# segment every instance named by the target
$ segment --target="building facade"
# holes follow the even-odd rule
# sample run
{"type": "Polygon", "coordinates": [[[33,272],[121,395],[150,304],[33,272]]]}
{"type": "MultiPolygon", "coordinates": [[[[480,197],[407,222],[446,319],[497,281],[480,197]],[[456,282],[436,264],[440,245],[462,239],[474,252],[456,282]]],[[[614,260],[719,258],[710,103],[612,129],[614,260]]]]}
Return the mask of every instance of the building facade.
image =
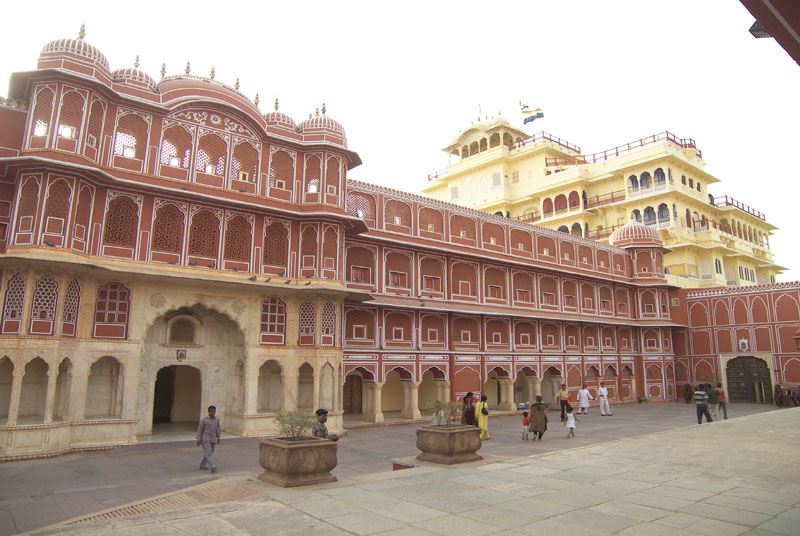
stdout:
{"type": "Polygon", "coordinates": [[[543,132],[533,136],[513,127],[503,117],[474,123],[443,149],[451,161],[446,169],[430,176],[422,192],[434,198],[540,225],[569,234],[605,241],[613,231],[632,219],[658,229],[665,246],[671,249],[664,262],[668,283],[687,288],[774,283],[782,267],[776,264],[769,243],[769,235],[776,228],[767,222],[763,213],[727,196],[712,196],[707,188],[720,180],[704,171],[705,164],[694,140],[663,132],[594,154],[584,155],[575,144],[543,132]]]}
{"type": "MultiPolygon", "coordinates": [[[[216,404],[224,431],[249,437],[275,433],[274,414],[279,410],[329,408],[331,429],[341,430],[345,413],[379,423],[389,415],[416,419],[430,401],[484,392],[493,407],[508,410],[540,393],[551,403],[561,382],[571,390],[605,380],[614,401],[671,400],[678,394],[673,330],[691,331],[682,315],[687,303],[665,279],[663,240],[655,228],[633,221],[615,230],[607,244],[448,203],[347,179],[347,173],[361,161],[347,146],[344,128],[323,111],[298,124],[277,109],[265,114],[235,88],[188,73],[155,81],[137,68],[111,71],[106,57],[81,37],[50,42],[43,48],[36,70],[12,75],[9,96],[0,102],[0,458],[42,455],[134,443],[161,422],[195,422],[207,405],[216,404]]],[[[695,357],[681,350],[688,371],[695,357]]]]}

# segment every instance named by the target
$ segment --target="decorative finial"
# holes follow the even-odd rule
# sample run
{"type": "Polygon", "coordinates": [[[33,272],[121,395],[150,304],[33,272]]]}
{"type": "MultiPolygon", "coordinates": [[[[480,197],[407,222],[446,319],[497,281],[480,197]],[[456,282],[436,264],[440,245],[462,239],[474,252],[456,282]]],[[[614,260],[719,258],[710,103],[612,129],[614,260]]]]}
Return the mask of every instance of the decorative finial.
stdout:
{"type": "Polygon", "coordinates": [[[240,81],[239,77],[237,77],[235,83],[234,88],[237,90],[239,90],[240,85],[240,81]]]}
{"type": "Polygon", "coordinates": [[[312,117],[312,113],[309,113],[309,119],[313,118],[312,117]]]}
{"type": "Polygon", "coordinates": [[[185,69],[185,74],[188,75],[190,74],[190,61],[187,60],[187,63],[185,69]]]}
{"type": "Polygon", "coordinates": [[[313,115],[318,116],[319,116],[319,108],[316,108],[315,110],[315,114],[313,115]]]}
{"type": "Polygon", "coordinates": [[[254,99],[254,104],[258,107],[260,99],[259,94],[258,92],[257,92],[254,99]]]}
{"type": "Polygon", "coordinates": [[[86,34],[85,31],[85,25],[83,22],[82,24],[79,31],[78,38],[79,40],[83,40],[84,39],[86,34]]]}
{"type": "Polygon", "coordinates": [[[215,77],[215,68],[212,66],[210,74],[210,79],[212,79],[212,81],[215,77]]]}
{"type": "Polygon", "coordinates": [[[138,70],[140,63],[140,58],[138,54],[137,54],[135,58],[134,64],[134,68],[137,68],[138,70]]]}
{"type": "Polygon", "coordinates": [[[165,62],[162,62],[161,70],[160,72],[162,80],[164,77],[165,79],[166,71],[166,67],[165,62]]]}
{"type": "Polygon", "coordinates": [[[274,107],[275,105],[275,111],[278,111],[279,107],[279,101],[277,97],[276,96],[274,107]]]}
{"type": "Polygon", "coordinates": [[[478,116],[478,120],[480,123],[481,119],[480,121],[480,116],[482,112],[481,110],[481,106],[479,103],[478,107],[479,111],[478,116]]]}
{"type": "Polygon", "coordinates": [[[322,107],[321,111],[324,116],[326,113],[326,108],[325,101],[323,101],[322,106],[322,107]]]}

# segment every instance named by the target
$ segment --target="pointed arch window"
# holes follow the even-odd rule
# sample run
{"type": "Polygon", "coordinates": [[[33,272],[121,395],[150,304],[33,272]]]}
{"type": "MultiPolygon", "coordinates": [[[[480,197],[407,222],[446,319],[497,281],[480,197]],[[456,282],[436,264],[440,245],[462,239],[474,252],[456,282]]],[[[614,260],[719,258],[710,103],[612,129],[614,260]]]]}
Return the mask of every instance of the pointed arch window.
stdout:
{"type": "Polygon", "coordinates": [[[301,304],[299,312],[299,345],[313,345],[315,337],[315,305],[309,300],[307,300],[301,304]]]}
{"type": "Polygon", "coordinates": [[[123,339],[127,338],[127,328],[130,304],[130,291],[123,284],[116,282],[111,282],[99,287],[95,307],[94,338],[101,338],[123,339]]]}
{"type": "Polygon", "coordinates": [[[334,305],[330,302],[326,302],[322,310],[321,323],[321,340],[320,344],[323,346],[334,346],[335,341],[336,314],[334,305]]]}
{"type": "Polygon", "coordinates": [[[286,307],[283,301],[275,297],[262,301],[262,306],[260,328],[260,340],[261,344],[272,344],[283,345],[285,341],[286,317],[286,307]]]}
{"type": "Polygon", "coordinates": [[[7,284],[2,323],[2,334],[19,334],[20,328],[25,296],[25,280],[18,272],[9,280],[7,284]]]}
{"type": "Polygon", "coordinates": [[[58,285],[55,279],[51,275],[46,275],[36,282],[32,303],[29,332],[30,334],[39,335],[52,335],[58,298],[58,285]]]}
{"type": "Polygon", "coordinates": [[[78,312],[80,303],[80,288],[77,280],[73,279],[69,284],[64,299],[64,308],[62,316],[62,336],[72,337],[76,336],[78,312]]]}

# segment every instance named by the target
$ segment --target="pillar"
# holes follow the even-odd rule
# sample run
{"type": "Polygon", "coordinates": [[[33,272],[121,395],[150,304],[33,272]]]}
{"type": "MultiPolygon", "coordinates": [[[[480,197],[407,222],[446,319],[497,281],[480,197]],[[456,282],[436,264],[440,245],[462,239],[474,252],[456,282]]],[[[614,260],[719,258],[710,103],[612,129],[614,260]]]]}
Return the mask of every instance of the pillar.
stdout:
{"type": "Polygon", "coordinates": [[[259,366],[255,359],[246,353],[244,361],[244,366],[242,382],[243,395],[242,408],[243,415],[253,415],[258,413],[258,394],[259,366]]]}
{"type": "Polygon", "coordinates": [[[383,383],[374,382],[376,383],[366,383],[363,385],[369,385],[370,396],[366,397],[370,400],[371,409],[370,416],[375,423],[380,423],[384,422],[384,415],[381,408],[382,400],[382,389],[383,383]]]}
{"type": "Polygon", "coordinates": [[[444,381],[437,381],[435,384],[437,388],[437,400],[443,401],[447,401],[451,400],[450,397],[450,382],[444,381]]]}
{"type": "Polygon", "coordinates": [[[124,366],[122,400],[121,412],[120,413],[122,419],[136,419],[138,408],[138,394],[139,376],[140,370],[138,366],[132,366],[132,360],[138,363],[138,359],[134,360],[129,358],[127,363],[124,366]]]}
{"type": "Polygon", "coordinates": [[[508,378],[498,378],[498,382],[500,391],[500,398],[501,400],[498,409],[502,411],[512,411],[516,410],[516,406],[514,402],[514,388],[513,381],[508,378]]]}
{"type": "MultiPolygon", "coordinates": [[[[320,372],[319,362],[317,362],[317,366],[314,367],[313,372],[313,382],[312,405],[315,412],[320,406],[320,372]]],[[[328,411],[333,411],[333,408],[324,408],[330,410],[328,411]]]]}
{"type": "Polygon", "coordinates": [[[44,417],[43,424],[51,424],[53,421],[53,412],[58,372],[57,367],[54,371],[51,364],[48,369],[48,379],[46,395],[46,400],[44,412],[44,417]]]}
{"type": "Polygon", "coordinates": [[[8,418],[7,423],[8,426],[16,426],[17,424],[20,400],[22,379],[24,375],[24,366],[17,364],[16,365],[13,371],[11,393],[8,418]]]}
{"type": "Polygon", "coordinates": [[[404,418],[413,420],[417,420],[421,418],[421,413],[418,407],[418,390],[420,383],[418,382],[402,382],[404,397],[404,408],[400,415],[404,418]]]}
{"type": "Polygon", "coordinates": [[[638,397],[638,393],[636,377],[635,375],[631,375],[630,377],[631,383],[631,393],[632,399],[633,401],[637,401],[638,397]]]}
{"type": "Polygon", "coordinates": [[[298,394],[299,389],[298,382],[298,369],[293,365],[286,364],[283,370],[283,411],[292,411],[297,410],[298,394]]]}

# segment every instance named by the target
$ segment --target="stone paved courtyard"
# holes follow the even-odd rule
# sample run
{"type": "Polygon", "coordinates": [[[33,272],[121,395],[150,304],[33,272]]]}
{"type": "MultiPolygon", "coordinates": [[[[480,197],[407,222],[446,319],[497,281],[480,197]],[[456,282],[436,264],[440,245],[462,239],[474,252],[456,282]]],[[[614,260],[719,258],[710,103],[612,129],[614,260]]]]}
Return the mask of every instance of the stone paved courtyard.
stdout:
{"type": "Polygon", "coordinates": [[[0,533],[9,534],[43,527],[106,509],[214,481],[230,482],[250,490],[253,499],[48,529],[46,533],[182,534],[186,532],[226,534],[258,533],[269,527],[271,533],[400,534],[445,534],[532,533],[546,529],[581,530],[581,534],[744,534],[800,534],[800,470],[796,464],[800,457],[800,410],[773,411],[773,406],[736,404],[729,407],[730,420],[697,427],[692,405],[674,403],[615,406],[614,417],[601,417],[596,409],[581,418],[576,439],[567,440],[559,422],[554,422],[541,444],[520,441],[518,417],[493,418],[490,425],[493,438],[480,449],[485,461],[449,468],[430,465],[391,473],[391,460],[413,461],[415,426],[390,426],[349,431],[339,445],[338,483],[290,491],[270,486],[253,478],[258,472],[256,439],[230,438],[218,449],[219,474],[212,476],[196,469],[201,451],[190,441],[139,444],[133,447],[0,465],[0,533]]]}

